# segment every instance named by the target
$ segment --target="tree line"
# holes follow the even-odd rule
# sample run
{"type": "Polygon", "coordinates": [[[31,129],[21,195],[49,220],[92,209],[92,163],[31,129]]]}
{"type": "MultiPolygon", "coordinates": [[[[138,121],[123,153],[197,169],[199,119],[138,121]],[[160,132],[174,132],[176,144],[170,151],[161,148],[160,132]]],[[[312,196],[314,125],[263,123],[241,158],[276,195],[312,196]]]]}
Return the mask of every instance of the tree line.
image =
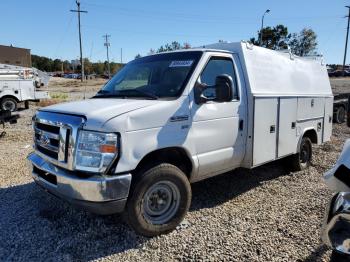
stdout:
{"type": "MultiPolygon", "coordinates": [[[[32,55],[32,66],[40,70],[48,72],[55,72],[76,73],[81,73],[81,68],[80,64],[76,65],[68,60],[54,59],[49,58],[44,56],[32,55]]],[[[84,70],[85,74],[99,74],[97,75],[107,74],[107,61],[101,62],[91,62],[88,58],[84,58],[84,70]]],[[[110,62],[110,68],[112,74],[116,73],[119,69],[123,67],[124,64],[112,62],[110,62]]]]}

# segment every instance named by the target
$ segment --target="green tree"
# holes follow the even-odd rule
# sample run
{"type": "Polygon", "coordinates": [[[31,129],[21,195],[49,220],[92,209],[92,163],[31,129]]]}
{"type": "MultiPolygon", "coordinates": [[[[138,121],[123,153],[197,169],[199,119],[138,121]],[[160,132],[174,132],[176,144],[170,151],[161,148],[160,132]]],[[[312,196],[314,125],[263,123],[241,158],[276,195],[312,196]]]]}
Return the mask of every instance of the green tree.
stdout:
{"type": "Polygon", "coordinates": [[[288,43],[292,35],[288,33],[288,29],[286,26],[282,25],[278,25],[274,27],[266,27],[262,29],[263,30],[258,32],[258,39],[252,38],[250,40],[253,44],[261,46],[267,48],[271,49],[276,50],[286,49],[288,47],[288,43]],[[262,33],[262,43],[259,43],[260,36],[262,33]]]}
{"type": "Polygon", "coordinates": [[[85,74],[91,74],[93,71],[93,66],[91,62],[90,62],[88,58],[84,58],[84,70],[85,74]]]}
{"type": "Polygon", "coordinates": [[[49,70],[53,72],[56,71],[61,71],[62,65],[62,61],[60,59],[57,59],[53,60],[51,70],[49,70]]]}
{"type": "Polygon", "coordinates": [[[135,59],[136,59],[143,57],[139,54],[138,53],[135,57],[135,59]]]}
{"type": "Polygon", "coordinates": [[[289,45],[293,53],[299,56],[305,56],[310,55],[317,54],[317,44],[318,46],[317,40],[317,36],[315,32],[311,29],[304,28],[299,34],[294,33],[292,36],[290,42],[289,40],[289,45]]]}
{"type": "Polygon", "coordinates": [[[258,33],[258,39],[260,39],[260,34],[262,33],[262,44],[255,38],[251,38],[250,40],[253,44],[275,50],[279,50],[286,49],[290,46],[292,53],[293,53],[299,56],[305,56],[309,55],[316,54],[317,48],[317,35],[312,29],[304,28],[300,33],[296,33],[290,34],[287,27],[283,25],[278,25],[274,27],[267,27],[263,28],[262,32],[258,33]]]}
{"type": "Polygon", "coordinates": [[[49,58],[41,56],[33,55],[31,56],[32,60],[32,66],[40,70],[50,72],[48,71],[52,71],[53,60],[49,58]]]}
{"type": "Polygon", "coordinates": [[[104,72],[104,64],[101,62],[96,62],[98,63],[93,63],[93,67],[92,65],[94,73],[99,74],[103,74],[104,72]]]}

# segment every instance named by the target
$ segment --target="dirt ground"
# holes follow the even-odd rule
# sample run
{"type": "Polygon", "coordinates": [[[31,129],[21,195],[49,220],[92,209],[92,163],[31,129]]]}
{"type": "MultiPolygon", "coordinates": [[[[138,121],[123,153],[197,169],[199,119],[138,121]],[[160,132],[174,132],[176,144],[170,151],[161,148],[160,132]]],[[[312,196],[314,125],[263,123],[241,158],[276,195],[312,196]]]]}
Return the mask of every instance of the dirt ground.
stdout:
{"type": "MultiPolygon", "coordinates": [[[[344,142],[349,137],[350,129],[344,124],[334,124],[333,135],[331,141],[321,146],[314,146],[313,164],[306,172],[289,172],[285,161],[279,161],[251,170],[240,170],[209,179],[192,185],[193,197],[191,208],[183,223],[172,233],[151,239],[138,236],[124,223],[118,215],[104,217],[95,215],[76,209],[41,190],[32,181],[29,167],[26,162],[26,157],[32,150],[32,139],[31,118],[39,106],[33,104],[29,110],[20,110],[21,117],[16,125],[6,125],[7,133],[0,141],[0,261],[85,261],[89,260],[108,261],[172,261],[176,260],[241,261],[330,261],[330,251],[320,241],[321,226],[325,207],[332,194],[323,183],[322,174],[335,163],[344,142]]],[[[75,80],[54,79],[50,82],[49,91],[63,101],[83,99],[85,86],[75,80]]],[[[341,92],[350,91],[350,79],[336,79],[331,81],[333,87],[341,92]]],[[[93,80],[86,85],[86,97],[91,97],[106,80],[93,80]]]]}

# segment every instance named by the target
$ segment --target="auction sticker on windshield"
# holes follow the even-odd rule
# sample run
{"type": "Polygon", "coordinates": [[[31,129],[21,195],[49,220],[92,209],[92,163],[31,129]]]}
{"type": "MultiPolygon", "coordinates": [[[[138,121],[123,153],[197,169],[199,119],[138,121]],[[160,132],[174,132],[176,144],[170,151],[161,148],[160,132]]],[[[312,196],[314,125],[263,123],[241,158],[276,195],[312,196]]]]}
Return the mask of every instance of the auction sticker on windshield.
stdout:
{"type": "Polygon", "coordinates": [[[190,67],[192,65],[193,61],[194,60],[181,60],[177,61],[172,61],[169,66],[170,67],[190,67]]]}

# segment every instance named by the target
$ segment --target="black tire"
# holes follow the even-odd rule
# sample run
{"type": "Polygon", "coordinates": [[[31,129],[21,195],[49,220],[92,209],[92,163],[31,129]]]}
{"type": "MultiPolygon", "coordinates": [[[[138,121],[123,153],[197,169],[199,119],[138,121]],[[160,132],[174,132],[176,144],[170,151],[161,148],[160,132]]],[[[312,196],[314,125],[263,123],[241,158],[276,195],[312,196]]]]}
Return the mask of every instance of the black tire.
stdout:
{"type": "Polygon", "coordinates": [[[291,167],[293,171],[301,171],[307,169],[310,165],[312,157],[312,143],[309,137],[303,137],[300,143],[299,148],[299,153],[296,154],[291,157],[291,167]]]}
{"type": "Polygon", "coordinates": [[[334,119],[335,123],[336,123],[340,124],[345,122],[346,112],[344,107],[342,106],[341,106],[337,108],[335,114],[334,119]]]}
{"type": "Polygon", "coordinates": [[[139,234],[144,236],[151,237],[171,232],[184,218],[190,206],[192,194],[190,184],[185,174],[179,168],[170,164],[164,163],[139,172],[136,176],[135,180],[132,185],[126,208],[124,212],[124,217],[130,226],[139,234]],[[163,215],[150,215],[151,212],[163,212],[163,215]],[[176,193],[176,198],[174,192],[167,195],[166,192],[169,192],[173,189],[176,193]],[[164,212],[156,209],[164,209],[164,212]],[[170,214],[167,218],[165,214],[170,214]],[[167,188],[168,184],[172,187],[167,188]],[[170,194],[172,197],[168,198],[170,194]]]}
{"type": "Polygon", "coordinates": [[[346,262],[350,261],[350,256],[342,253],[336,252],[338,251],[333,250],[332,253],[330,261],[333,262],[346,262]]]}
{"type": "Polygon", "coordinates": [[[25,109],[29,109],[29,101],[25,101],[24,103],[25,107],[25,109]]]}
{"type": "Polygon", "coordinates": [[[1,100],[1,105],[0,103],[1,110],[8,110],[12,112],[13,112],[17,110],[17,102],[14,98],[8,97],[6,97],[1,100]]]}

